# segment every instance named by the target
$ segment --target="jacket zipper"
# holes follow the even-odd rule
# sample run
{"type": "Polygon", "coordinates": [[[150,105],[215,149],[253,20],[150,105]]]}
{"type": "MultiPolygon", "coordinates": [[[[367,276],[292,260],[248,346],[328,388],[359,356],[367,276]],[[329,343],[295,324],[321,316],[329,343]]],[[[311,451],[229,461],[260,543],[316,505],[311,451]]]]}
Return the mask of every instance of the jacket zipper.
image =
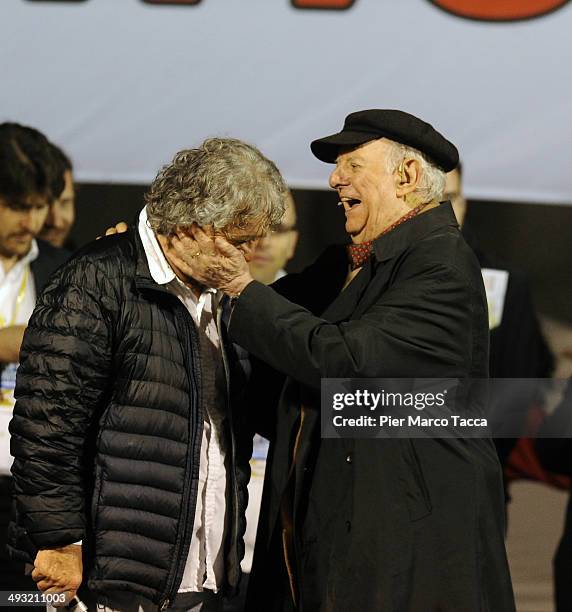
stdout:
{"type": "MultiPolygon", "coordinates": [[[[200,381],[197,377],[197,369],[193,368],[192,363],[200,367],[200,355],[196,348],[194,323],[187,312],[176,297],[176,316],[189,332],[186,338],[191,350],[193,361],[189,364],[189,351],[184,351],[187,372],[191,383],[191,409],[193,399],[197,402],[198,412],[198,421],[197,426],[193,428],[193,411],[190,409],[189,420],[189,431],[191,440],[190,449],[187,458],[185,473],[189,474],[194,455],[197,439],[202,439],[202,413],[200,381]]],[[[181,515],[184,522],[184,527],[182,536],[175,548],[175,569],[179,563],[179,571],[174,571],[160,600],[159,608],[162,612],[170,606],[175,598],[177,589],[181,581],[185,565],[179,562],[182,557],[187,558],[190,544],[190,539],[187,534],[194,523],[194,517],[196,509],[196,502],[190,517],[189,510],[191,487],[189,483],[183,499],[183,507],[181,515]],[[185,544],[189,540],[189,547],[185,544]]],[[[194,478],[191,474],[191,483],[194,478]]],[[[170,292],[164,292],[171,296],[170,292]]]]}

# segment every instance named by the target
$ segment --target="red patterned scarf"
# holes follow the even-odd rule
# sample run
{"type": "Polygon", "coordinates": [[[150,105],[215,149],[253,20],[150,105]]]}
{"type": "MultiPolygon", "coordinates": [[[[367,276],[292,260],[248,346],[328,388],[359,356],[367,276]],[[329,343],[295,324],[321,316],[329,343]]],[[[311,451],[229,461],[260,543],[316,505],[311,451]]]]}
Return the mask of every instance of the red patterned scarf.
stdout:
{"type": "MultiPolygon", "coordinates": [[[[371,256],[373,252],[373,241],[363,242],[365,243],[353,244],[347,245],[348,258],[349,256],[351,270],[354,270],[363,266],[371,256]]],[[[413,209],[400,218],[384,230],[380,235],[381,236],[393,230],[398,226],[419,214],[426,204],[422,204],[413,209]]]]}

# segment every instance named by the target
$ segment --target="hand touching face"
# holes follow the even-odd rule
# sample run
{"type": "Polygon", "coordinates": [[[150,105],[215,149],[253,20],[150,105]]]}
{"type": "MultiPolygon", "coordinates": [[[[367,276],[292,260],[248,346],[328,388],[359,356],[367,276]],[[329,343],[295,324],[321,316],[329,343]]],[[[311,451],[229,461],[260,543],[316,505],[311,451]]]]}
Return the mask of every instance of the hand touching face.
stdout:
{"type": "Polygon", "coordinates": [[[225,238],[217,235],[210,237],[196,225],[192,225],[190,230],[180,231],[171,238],[169,255],[176,267],[188,276],[208,287],[219,289],[231,296],[237,296],[253,280],[250,274],[246,258],[249,251],[241,250],[242,245],[234,246],[225,238]]]}

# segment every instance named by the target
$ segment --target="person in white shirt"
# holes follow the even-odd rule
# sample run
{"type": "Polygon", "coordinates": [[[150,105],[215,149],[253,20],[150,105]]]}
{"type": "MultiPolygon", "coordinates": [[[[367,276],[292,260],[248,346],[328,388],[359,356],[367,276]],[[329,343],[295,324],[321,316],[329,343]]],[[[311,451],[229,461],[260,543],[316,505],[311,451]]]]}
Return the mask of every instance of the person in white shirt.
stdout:
{"type": "MultiPolygon", "coordinates": [[[[268,285],[286,275],[285,266],[294,255],[299,235],[297,228],[297,216],[295,202],[290,191],[286,200],[286,207],[284,215],[280,223],[258,242],[248,267],[254,279],[268,285]]],[[[242,568],[245,573],[249,573],[251,568],[263,486],[269,442],[263,436],[256,434],[253,441],[253,453],[251,461],[251,479],[248,486],[249,500],[246,513],[247,525],[245,536],[245,556],[242,563],[242,568]]]]}
{"type": "Polygon", "coordinates": [[[47,216],[50,204],[62,188],[52,154],[52,146],[44,135],[32,128],[13,123],[1,123],[0,128],[0,588],[34,588],[34,583],[23,575],[22,565],[8,560],[6,549],[6,535],[9,519],[11,477],[9,476],[12,459],[10,455],[8,426],[14,405],[14,390],[20,347],[26,325],[35,305],[36,297],[52,271],[65,260],[65,254],[36,238],[47,216]]]}

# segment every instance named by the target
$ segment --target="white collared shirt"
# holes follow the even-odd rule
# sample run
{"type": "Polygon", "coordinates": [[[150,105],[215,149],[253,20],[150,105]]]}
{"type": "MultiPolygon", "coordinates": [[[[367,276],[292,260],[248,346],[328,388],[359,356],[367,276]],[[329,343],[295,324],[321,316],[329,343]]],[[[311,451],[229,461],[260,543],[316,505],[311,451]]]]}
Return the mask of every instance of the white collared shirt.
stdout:
{"type": "Polygon", "coordinates": [[[227,504],[226,495],[228,476],[226,465],[226,443],[224,433],[224,422],[226,417],[225,394],[226,384],[221,356],[220,336],[216,324],[216,311],[223,293],[213,289],[205,289],[198,298],[175,274],[165,257],[154,233],[148,224],[146,208],[140,212],[138,229],[143,245],[152,278],[158,284],[163,285],[182,302],[192,317],[199,332],[204,334],[210,343],[216,361],[221,365],[215,368],[215,397],[205,405],[204,426],[201,443],[198,490],[191,544],[179,592],[198,592],[208,589],[216,592],[222,587],[224,579],[224,547],[227,504]]]}
{"type": "MultiPolygon", "coordinates": [[[[34,279],[30,267],[30,263],[37,258],[39,253],[37,243],[33,240],[29,251],[6,273],[3,266],[0,262],[0,327],[5,327],[13,325],[26,325],[34,309],[36,297],[36,291],[34,279]],[[18,305],[18,295],[23,289],[23,296],[21,301],[18,305]]],[[[0,474],[8,474],[13,460],[9,451],[9,439],[8,424],[11,419],[14,405],[14,390],[18,363],[10,363],[8,364],[0,364],[0,474]]]]}
{"type": "Polygon", "coordinates": [[[26,255],[16,262],[14,266],[6,273],[3,266],[0,262],[0,320],[5,324],[2,326],[15,325],[26,325],[34,309],[36,297],[35,283],[30,268],[30,263],[38,257],[39,251],[37,242],[33,239],[30,249],[26,255]],[[24,298],[20,305],[17,307],[17,297],[23,282],[25,275],[27,275],[24,298]]]}

